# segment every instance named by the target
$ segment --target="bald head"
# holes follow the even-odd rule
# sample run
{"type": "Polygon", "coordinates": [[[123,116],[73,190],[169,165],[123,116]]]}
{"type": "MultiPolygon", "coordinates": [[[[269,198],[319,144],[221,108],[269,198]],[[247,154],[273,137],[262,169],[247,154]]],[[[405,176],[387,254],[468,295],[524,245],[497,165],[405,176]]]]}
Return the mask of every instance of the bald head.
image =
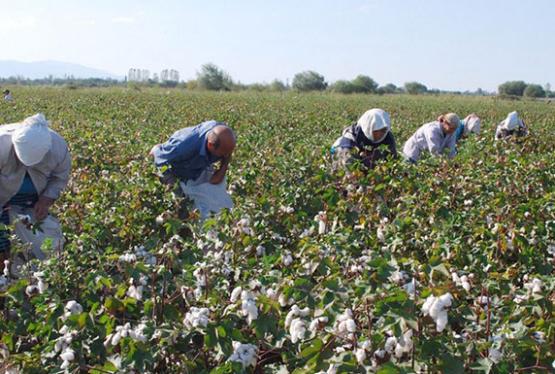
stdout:
{"type": "Polygon", "coordinates": [[[211,130],[207,135],[207,149],[213,156],[227,158],[232,154],[236,144],[236,138],[234,133],[232,129],[227,126],[223,125],[218,125],[211,130]]]}

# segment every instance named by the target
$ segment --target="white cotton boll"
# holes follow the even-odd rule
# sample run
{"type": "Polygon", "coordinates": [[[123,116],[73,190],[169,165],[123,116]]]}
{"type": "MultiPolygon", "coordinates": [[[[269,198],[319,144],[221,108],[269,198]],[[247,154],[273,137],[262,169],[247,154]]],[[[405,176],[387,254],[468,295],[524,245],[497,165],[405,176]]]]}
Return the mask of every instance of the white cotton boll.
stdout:
{"type": "Polygon", "coordinates": [[[397,339],[394,337],[388,337],[385,343],[385,347],[384,348],[386,352],[391,353],[392,353],[395,348],[397,344],[397,339]]]}
{"type": "Polygon", "coordinates": [[[243,344],[235,341],[232,343],[234,351],[227,361],[237,362],[241,363],[244,367],[255,366],[257,359],[257,347],[251,344],[243,344]]]}
{"type": "Polygon", "coordinates": [[[441,312],[440,312],[436,319],[436,329],[438,332],[442,332],[445,328],[447,324],[448,320],[447,312],[443,311],[441,312]]]}
{"type": "Polygon", "coordinates": [[[456,285],[460,284],[460,282],[461,280],[456,272],[452,272],[451,275],[453,283],[458,284],[456,285]]]}
{"type": "Polygon", "coordinates": [[[404,285],[403,287],[409,296],[409,297],[414,298],[414,294],[415,294],[418,283],[416,279],[414,278],[412,278],[412,280],[404,285]]]}
{"type": "Polygon", "coordinates": [[[265,255],[266,251],[264,246],[260,245],[256,247],[256,255],[260,257],[265,255]]]}
{"type": "Polygon", "coordinates": [[[488,297],[486,296],[480,296],[479,298],[478,296],[477,302],[478,304],[483,305],[487,305],[488,303],[488,297]]]}
{"type": "Polygon", "coordinates": [[[202,298],[203,294],[203,289],[199,287],[196,287],[194,291],[194,295],[196,300],[200,300],[202,298]]]}
{"type": "Polygon", "coordinates": [[[497,349],[493,348],[490,348],[488,356],[488,358],[496,364],[498,364],[501,360],[503,357],[503,355],[501,351],[497,349]]]}
{"type": "Polygon", "coordinates": [[[282,262],[285,266],[289,266],[292,264],[293,260],[293,259],[290,253],[289,252],[285,252],[282,256],[282,262]]]}
{"type": "Polygon", "coordinates": [[[363,342],[362,341],[361,348],[368,351],[372,350],[371,349],[371,341],[369,340],[367,340],[363,342]]]}
{"type": "Polygon", "coordinates": [[[360,348],[355,350],[355,354],[357,361],[359,365],[363,365],[365,360],[366,360],[366,352],[364,349],[360,349],[360,348]]]}
{"type": "Polygon", "coordinates": [[[74,300],[70,300],[65,306],[65,309],[67,313],[68,311],[71,315],[80,314],[83,312],[83,307],[78,303],[74,300]]]}
{"type": "Polygon", "coordinates": [[[69,369],[70,362],[68,361],[63,361],[61,366],[60,367],[61,369],[66,370],[68,367],[69,369]]]}
{"type": "Polygon", "coordinates": [[[291,339],[292,343],[295,343],[303,339],[306,332],[306,326],[304,321],[299,318],[295,318],[291,323],[290,330],[291,339]]]}
{"type": "Polygon", "coordinates": [[[277,293],[274,289],[270,288],[269,287],[266,291],[266,296],[271,299],[275,299],[277,295],[277,293]]]}
{"type": "Polygon", "coordinates": [[[446,294],[441,295],[438,299],[441,304],[443,307],[447,307],[451,306],[453,298],[451,294],[450,293],[446,293],[446,294]]]}
{"type": "Polygon", "coordinates": [[[377,237],[380,242],[384,242],[385,240],[385,233],[384,229],[380,226],[378,226],[377,229],[377,234],[376,232],[377,237]]]}
{"type": "Polygon", "coordinates": [[[239,286],[234,288],[231,294],[230,301],[233,303],[235,303],[239,298],[242,292],[242,287],[239,286]]]}
{"type": "Polygon", "coordinates": [[[121,340],[122,336],[121,332],[118,331],[113,335],[111,343],[113,347],[114,346],[118,345],[120,340],[121,340]]]}
{"type": "Polygon", "coordinates": [[[357,331],[357,327],[355,322],[353,319],[349,319],[345,321],[346,327],[346,328],[348,332],[352,332],[353,333],[357,331]]]}
{"type": "Polygon", "coordinates": [[[40,294],[44,293],[48,287],[48,285],[40,279],[39,280],[37,285],[38,289],[38,290],[40,294]]]}
{"type": "Polygon", "coordinates": [[[469,292],[471,288],[471,286],[469,282],[467,281],[463,281],[462,280],[461,285],[465,291],[469,292]]]}
{"type": "Polygon", "coordinates": [[[142,296],[143,290],[143,286],[139,286],[137,287],[133,285],[131,285],[128,289],[126,294],[128,297],[133,298],[139,301],[142,300],[143,294],[142,296]]]}
{"type": "Polygon", "coordinates": [[[38,286],[34,285],[30,285],[26,287],[25,292],[28,297],[31,297],[39,293],[39,289],[38,286]]]}
{"type": "Polygon", "coordinates": [[[534,293],[541,293],[542,291],[543,282],[539,279],[538,278],[534,278],[532,282],[533,286],[532,291],[534,293]]]}
{"type": "Polygon", "coordinates": [[[65,361],[73,361],[75,357],[75,354],[72,348],[67,348],[60,354],[60,358],[65,361]]]}
{"type": "Polygon", "coordinates": [[[8,260],[4,260],[4,266],[3,273],[6,278],[9,278],[10,276],[10,261],[8,260]]]}

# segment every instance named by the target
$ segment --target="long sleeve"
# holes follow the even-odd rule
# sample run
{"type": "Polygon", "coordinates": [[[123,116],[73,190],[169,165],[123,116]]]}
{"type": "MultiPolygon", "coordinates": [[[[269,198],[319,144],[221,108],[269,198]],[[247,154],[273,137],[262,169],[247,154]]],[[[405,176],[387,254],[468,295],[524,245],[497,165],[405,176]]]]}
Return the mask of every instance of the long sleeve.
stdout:
{"type": "Polygon", "coordinates": [[[47,183],[46,187],[42,193],[43,196],[54,199],[58,199],[62,191],[66,188],[69,181],[70,174],[71,168],[71,155],[67,149],[65,155],[63,159],[52,171],[50,175],[47,179],[47,183]]]}
{"type": "Polygon", "coordinates": [[[438,132],[435,128],[435,126],[428,126],[424,130],[424,135],[427,147],[429,151],[432,155],[436,156],[440,155],[442,150],[441,148],[443,141],[441,137],[441,128],[438,132]]]}
{"type": "Polygon", "coordinates": [[[452,159],[453,158],[456,156],[457,152],[456,146],[457,140],[455,134],[451,134],[447,144],[446,143],[446,147],[447,149],[448,147],[449,151],[448,157],[452,159]]]}
{"type": "Polygon", "coordinates": [[[172,163],[174,161],[180,161],[187,160],[193,157],[198,151],[194,146],[193,142],[188,142],[187,139],[178,139],[171,137],[167,142],[160,145],[154,152],[154,162],[158,167],[172,163]]]}

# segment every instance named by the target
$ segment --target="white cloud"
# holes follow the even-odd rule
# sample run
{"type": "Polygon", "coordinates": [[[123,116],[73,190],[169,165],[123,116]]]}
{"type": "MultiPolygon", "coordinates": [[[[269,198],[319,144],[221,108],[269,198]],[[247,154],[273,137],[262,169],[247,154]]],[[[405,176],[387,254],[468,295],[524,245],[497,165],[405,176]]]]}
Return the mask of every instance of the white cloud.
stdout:
{"type": "Polygon", "coordinates": [[[112,18],[112,22],[114,23],[127,24],[131,24],[136,22],[136,20],[134,17],[124,16],[118,16],[120,17],[116,17],[112,18]]]}

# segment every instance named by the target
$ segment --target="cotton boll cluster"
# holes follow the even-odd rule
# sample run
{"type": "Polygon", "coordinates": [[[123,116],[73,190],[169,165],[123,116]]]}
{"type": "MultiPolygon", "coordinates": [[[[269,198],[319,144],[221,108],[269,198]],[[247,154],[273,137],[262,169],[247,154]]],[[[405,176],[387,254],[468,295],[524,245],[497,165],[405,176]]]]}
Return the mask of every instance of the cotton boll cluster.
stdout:
{"type": "Polygon", "coordinates": [[[195,295],[197,299],[197,300],[201,298],[203,293],[203,289],[207,286],[207,275],[208,271],[206,263],[204,262],[200,263],[198,262],[196,263],[195,264],[196,268],[193,273],[194,276],[196,280],[196,284],[195,295]]]}
{"type": "Polygon", "coordinates": [[[137,259],[136,255],[132,253],[126,253],[122,255],[121,255],[118,260],[120,262],[124,262],[131,263],[136,261],[137,259]]]}
{"type": "Polygon", "coordinates": [[[60,337],[55,340],[55,344],[54,349],[55,353],[58,353],[64,350],[69,347],[72,342],[75,335],[77,335],[77,331],[71,331],[68,326],[64,325],[59,331],[60,337]]]}
{"type": "Polygon", "coordinates": [[[249,325],[250,325],[254,319],[255,321],[258,317],[258,310],[255,297],[253,293],[244,289],[241,293],[241,307],[243,316],[247,317],[247,321],[249,325]]]}
{"type": "Polygon", "coordinates": [[[37,285],[28,285],[25,290],[26,296],[31,297],[37,294],[37,293],[40,294],[44,293],[48,286],[43,280],[44,274],[43,272],[35,272],[34,271],[33,276],[37,281],[37,285]]]}
{"type": "Polygon", "coordinates": [[[250,236],[254,236],[255,234],[253,230],[250,226],[250,220],[247,216],[238,221],[238,222],[236,226],[236,230],[246,235],[250,236]]]}
{"type": "Polygon", "coordinates": [[[385,241],[385,237],[386,227],[389,221],[387,217],[385,217],[380,220],[380,224],[378,225],[376,235],[378,239],[380,242],[384,242],[385,241]]]}
{"type": "Polygon", "coordinates": [[[134,248],[135,254],[137,259],[142,259],[142,260],[146,265],[150,265],[152,266],[157,264],[156,256],[149,252],[143,247],[145,246],[137,246],[134,248]]]}
{"type": "Polygon", "coordinates": [[[410,353],[413,347],[413,343],[412,340],[413,332],[412,330],[408,330],[398,339],[396,339],[395,344],[394,353],[395,357],[400,358],[402,357],[406,354],[410,353]]]}
{"type": "Polygon", "coordinates": [[[186,313],[183,323],[187,329],[190,329],[199,327],[204,328],[207,326],[209,319],[209,308],[201,308],[191,307],[190,311],[186,313]]]}
{"type": "Polygon", "coordinates": [[[307,307],[300,309],[295,303],[287,315],[284,324],[286,329],[288,329],[291,337],[291,342],[295,343],[304,339],[307,330],[306,323],[303,319],[303,317],[307,317],[311,310],[307,307]]]}
{"type": "Polygon", "coordinates": [[[328,317],[324,316],[320,316],[312,320],[309,326],[309,329],[311,333],[315,335],[319,331],[323,329],[328,322],[328,317]]]}
{"type": "Polygon", "coordinates": [[[83,311],[83,307],[78,303],[74,300],[72,300],[67,303],[66,304],[64,308],[65,313],[63,314],[62,319],[64,320],[73,315],[81,314],[83,311]]]}
{"type": "Polygon", "coordinates": [[[409,277],[405,271],[401,271],[397,270],[390,275],[388,279],[393,283],[398,284],[402,284],[405,282],[409,279],[409,277]]]}
{"type": "Polygon", "coordinates": [[[294,213],[294,208],[290,206],[285,206],[281,205],[279,209],[279,212],[287,214],[291,214],[294,213]]]}
{"type": "Polygon", "coordinates": [[[60,354],[60,358],[64,361],[60,367],[62,369],[67,369],[72,361],[75,359],[75,354],[74,350],[68,347],[60,354]]]}
{"type": "Polygon", "coordinates": [[[326,212],[324,211],[320,211],[314,218],[314,219],[318,224],[318,234],[322,235],[326,233],[327,229],[327,221],[328,221],[326,212]]]}
{"type": "Polygon", "coordinates": [[[264,246],[260,245],[259,244],[256,248],[256,255],[259,257],[261,257],[265,255],[266,254],[266,250],[264,246]]]}
{"type": "Polygon", "coordinates": [[[451,275],[453,283],[454,283],[458,286],[463,288],[465,291],[469,292],[471,288],[471,284],[468,276],[466,275],[459,276],[456,271],[452,271],[451,275]]]}
{"type": "Polygon", "coordinates": [[[431,295],[428,297],[422,307],[422,311],[424,315],[429,315],[433,319],[436,324],[436,328],[438,332],[442,332],[445,328],[448,321],[447,308],[451,306],[453,299],[452,295],[449,292],[438,297],[431,295]]]}
{"type": "Polygon", "coordinates": [[[288,251],[284,251],[282,255],[282,262],[286,267],[291,265],[293,261],[293,259],[291,253],[288,251]]]}
{"type": "Polygon", "coordinates": [[[353,337],[352,333],[353,335],[357,331],[357,327],[355,322],[353,318],[353,313],[351,309],[346,309],[343,313],[337,316],[334,326],[335,333],[339,336],[344,337],[353,337]]]}
{"type": "Polygon", "coordinates": [[[403,288],[407,293],[408,294],[410,299],[414,299],[414,298],[417,293],[417,287],[419,286],[419,282],[413,277],[409,282],[404,284],[403,287],[403,288]]]}
{"type": "Polygon", "coordinates": [[[146,287],[147,283],[147,277],[141,274],[137,287],[134,283],[134,281],[132,277],[130,280],[130,285],[126,293],[128,297],[141,301],[143,297],[143,290],[145,285],[146,287]]]}
{"type": "Polygon", "coordinates": [[[536,294],[540,294],[542,291],[543,283],[540,279],[536,278],[534,278],[531,282],[527,282],[523,285],[525,289],[527,289],[529,293],[536,294]]]}
{"type": "Polygon", "coordinates": [[[359,365],[363,365],[367,357],[367,352],[369,352],[371,348],[371,340],[367,340],[359,344],[359,347],[355,349],[354,353],[356,358],[359,365]]]}
{"type": "Polygon", "coordinates": [[[257,361],[257,346],[250,344],[243,344],[234,340],[232,343],[234,351],[232,355],[228,359],[228,361],[237,362],[241,363],[243,367],[255,366],[257,361]]]}
{"type": "Polygon", "coordinates": [[[108,335],[104,341],[104,346],[107,347],[110,345],[114,346],[118,345],[121,339],[129,337],[135,341],[146,342],[147,338],[144,334],[144,329],[146,328],[146,324],[142,323],[138,324],[135,329],[132,329],[130,323],[126,323],[125,325],[116,326],[115,332],[108,335]]]}

